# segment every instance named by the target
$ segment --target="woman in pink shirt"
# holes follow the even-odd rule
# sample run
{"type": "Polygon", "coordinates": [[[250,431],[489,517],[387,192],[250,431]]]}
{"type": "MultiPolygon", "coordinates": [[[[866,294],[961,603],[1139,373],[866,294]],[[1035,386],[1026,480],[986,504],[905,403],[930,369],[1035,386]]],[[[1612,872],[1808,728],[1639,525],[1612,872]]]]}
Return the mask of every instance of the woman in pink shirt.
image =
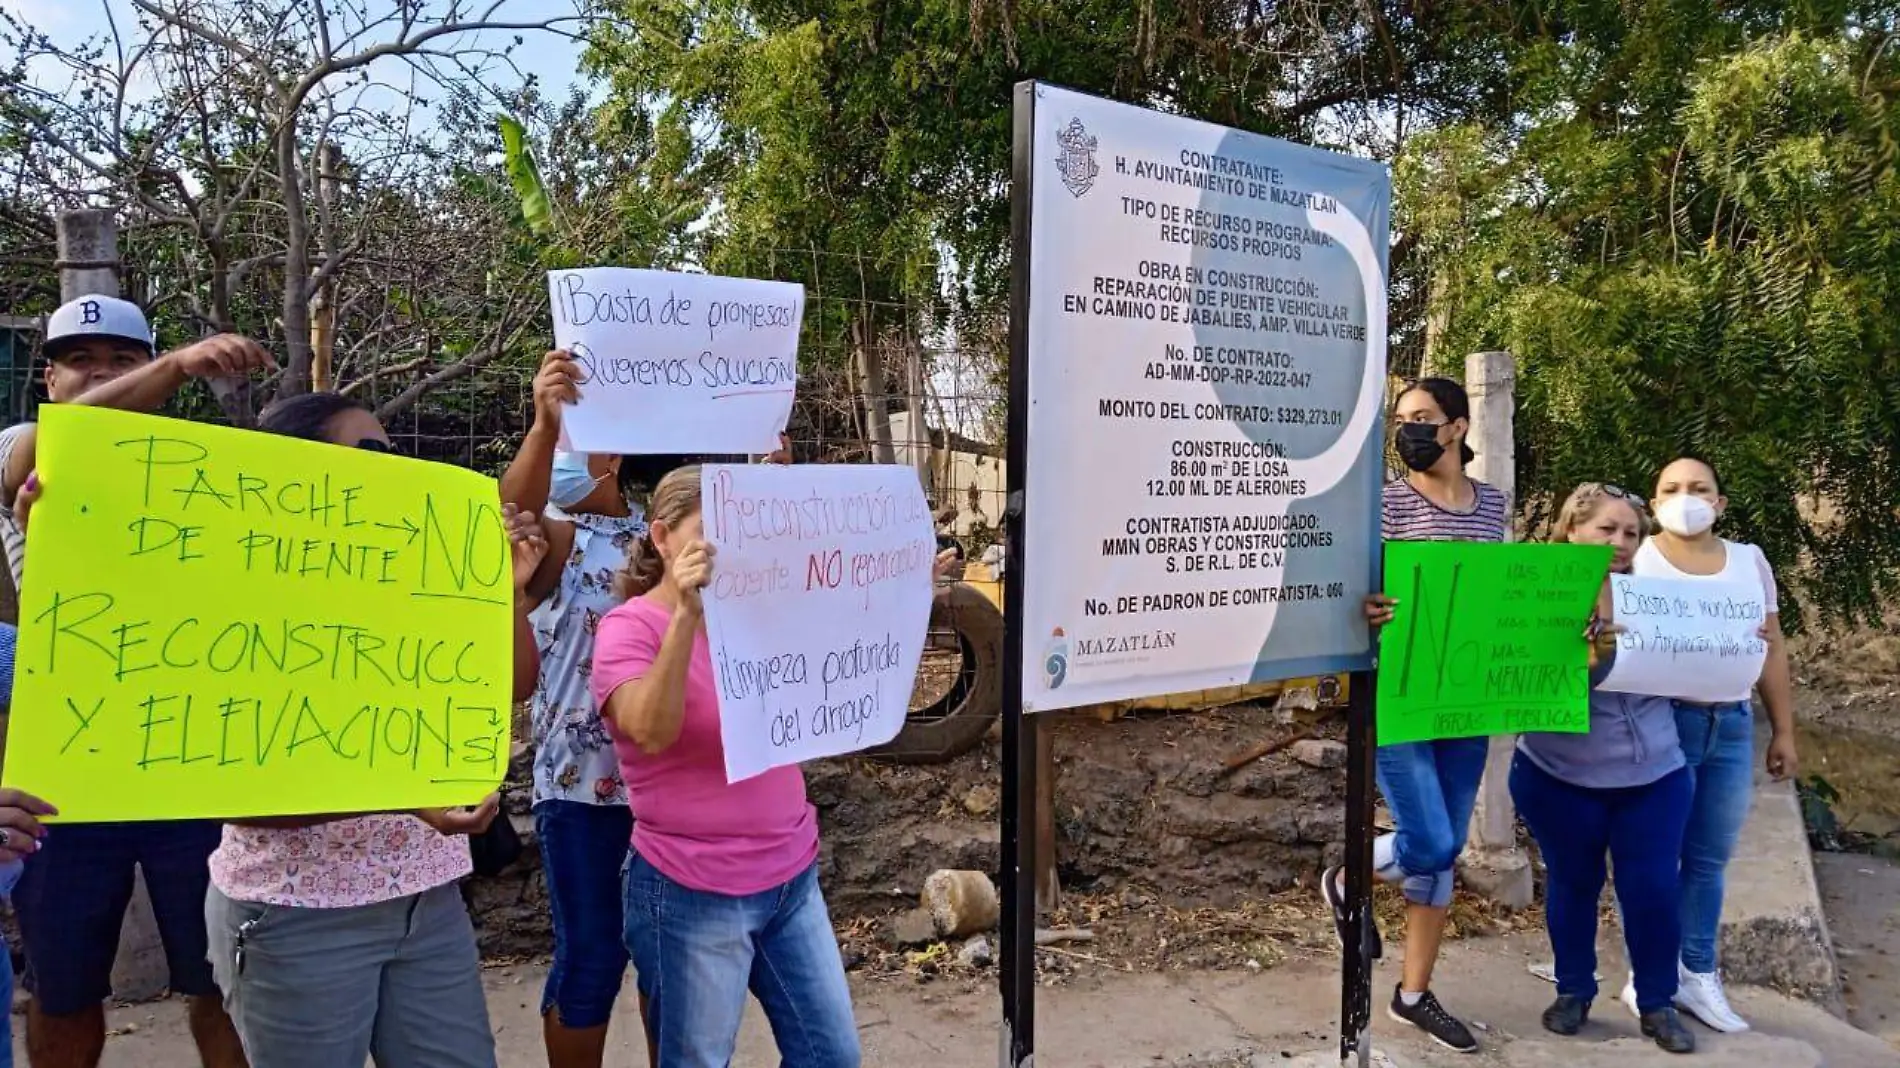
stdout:
{"type": "Polygon", "coordinates": [[[625,936],[658,1050],[658,1063],[666,1068],[726,1068],[733,1054],[748,989],[760,1001],[775,1035],[784,1068],[858,1068],[860,1052],[841,955],[816,878],[817,822],[798,767],[779,767],[734,784],[726,781],[715,685],[700,595],[712,576],[715,555],[701,528],[700,468],[687,466],[665,476],[650,498],[648,535],[636,543],[618,582],[627,601],[603,618],[596,638],[592,687],[614,739],[635,820],[625,887],[625,936]]]}

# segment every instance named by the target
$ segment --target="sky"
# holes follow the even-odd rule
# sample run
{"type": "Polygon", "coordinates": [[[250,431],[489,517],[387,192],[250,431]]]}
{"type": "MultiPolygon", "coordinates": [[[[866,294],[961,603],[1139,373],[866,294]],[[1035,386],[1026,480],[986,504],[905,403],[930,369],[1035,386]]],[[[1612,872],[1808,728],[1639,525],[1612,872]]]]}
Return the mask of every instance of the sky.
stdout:
{"type": "MultiPolygon", "coordinates": [[[[130,0],[3,0],[9,11],[48,36],[56,45],[73,46],[107,31],[109,13],[124,38],[135,39],[138,33],[137,11],[130,0]]],[[[579,43],[550,33],[528,33],[513,55],[522,72],[537,75],[546,94],[557,99],[578,81],[578,66],[582,49],[579,43]]],[[[496,17],[508,21],[532,22],[574,13],[575,0],[504,0],[496,17]]],[[[493,31],[465,38],[497,49],[507,45],[515,33],[493,31]]],[[[392,78],[398,75],[401,61],[384,60],[377,73],[392,78]]],[[[464,9],[485,7],[489,0],[464,1],[464,9]]],[[[36,78],[51,78],[50,71],[35,70],[36,78]]],[[[433,6],[438,12],[446,7],[446,0],[438,0],[433,6]]],[[[389,0],[363,0],[370,5],[386,5],[389,0]]]]}

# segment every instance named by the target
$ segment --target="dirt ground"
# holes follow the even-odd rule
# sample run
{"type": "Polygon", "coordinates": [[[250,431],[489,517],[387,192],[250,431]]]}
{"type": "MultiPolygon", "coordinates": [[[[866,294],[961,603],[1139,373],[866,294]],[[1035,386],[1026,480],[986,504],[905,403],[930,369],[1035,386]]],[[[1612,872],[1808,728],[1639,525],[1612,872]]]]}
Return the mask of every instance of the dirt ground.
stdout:
{"type": "MultiPolygon", "coordinates": [[[[1140,713],[1107,724],[1083,715],[1055,719],[1059,872],[1066,896],[1050,924],[1090,928],[1096,940],[1049,956],[1058,977],[1065,959],[1079,971],[1106,964],[1140,970],[1269,968],[1329,951],[1330,926],[1311,887],[1322,866],[1339,855],[1344,768],[1306,766],[1284,750],[1225,773],[1229,760],[1292,734],[1337,741],[1343,726],[1337,713],[1280,714],[1267,707],[1242,705],[1191,714],[1140,713]]],[[[822,876],[851,965],[866,974],[940,973],[955,947],[899,947],[888,936],[891,917],[914,904],[925,875],[941,867],[996,872],[999,859],[1000,749],[993,739],[957,760],[939,766],[896,766],[855,758],[812,763],[806,772],[823,830],[822,876]]],[[[1819,775],[1840,792],[1835,815],[1850,828],[1883,836],[1900,824],[1900,635],[1867,630],[1805,636],[1792,642],[1806,776],[1819,775]]],[[[532,867],[473,889],[490,959],[518,962],[539,959],[549,942],[544,894],[532,867]]],[[[1518,931],[1539,923],[1538,910],[1513,915],[1461,897],[1453,935],[1518,931]]],[[[926,701],[945,683],[927,670],[917,696],[926,701]]],[[[1381,909],[1397,922],[1397,898],[1381,895],[1381,909]]]]}
{"type": "MultiPolygon", "coordinates": [[[[1053,1068],[1249,1068],[1286,1063],[1305,1052],[1335,1048],[1339,995],[1337,963],[1315,959],[1259,973],[1198,970],[1130,973],[1094,964],[1064,983],[1041,985],[1037,991],[1036,1062],[1053,1068]]],[[[1683,1064],[1637,1038],[1635,1020],[1609,1002],[1576,1039],[1555,1040],[1540,1030],[1537,1015],[1550,999],[1550,988],[1527,977],[1526,963],[1544,950],[1541,937],[1532,934],[1464,940],[1447,949],[1435,984],[1450,1007],[1473,1020],[1485,1050],[1475,1058],[1447,1053],[1375,1012],[1374,1042],[1406,1068],[1557,1066],[1564,1068],[1657,1068],[1683,1064]]],[[[854,1001],[866,1068],[992,1068],[997,1062],[999,1002],[993,969],[953,981],[930,977],[853,978],[854,1001]]],[[[1736,990],[1737,1007],[1755,1023],[1758,1034],[1728,1039],[1697,1030],[1703,1047],[1694,1061],[1715,1068],[1809,1068],[1817,1061],[1789,1056],[1796,1051],[1820,1052],[1829,1068],[1892,1068],[1894,1049],[1835,1020],[1816,1008],[1755,989],[1736,990]]],[[[175,1001],[116,1009],[103,1068],[189,1068],[196,1063],[175,1001]]],[[[492,968],[484,977],[501,1066],[520,1068],[544,1063],[535,1011],[544,970],[531,965],[492,968]]],[[[745,1022],[733,1068],[764,1068],[777,1063],[769,1032],[754,1007],[745,1022]]],[[[635,1018],[631,995],[623,995],[606,1062],[612,1068],[642,1068],[645,1059],[627,1022],[635,1018]]],[[[1399,962],[1383,961],[1375,981],[1379,998],[1389,997],[1399,962]]],[[[1605,938],[1605,971],[1615,970],[1615,938],[1605,938]]]]}
{"type": "Polygon", "coordinates": [[[1900,619],[1885,628],[1823,633],[1798,639],[1791,644],[1791,660],[1796,680],[1797,716],[1804,780],[1818,776],[1840,796],[1832,807],[1843,832],[1874,839],[1894,839],[1900,830],[1900,718],[1900,619]]]}
{"type": "MultiPolygon", "coordinates": [[[[1258,1065],[1330,1044],[1337,1010],[1337,948],[1311,880],[1338,849],[1344,769],[1307,766],[1283,751],[1223,774],[1227,760],[1292,732],[1336,740],[1338,716],[1282,717],[1269,708],[1241,706],[1191,715],[1139,715],[1108,724],[1076,717],[1056,723],[1059,852],[1065,896],[1045,925],[1088,929],[1095,938],[1039,952],[1041,1062],[1064,1066],[1258,1065]]],[[[961,759],[939,767],[897,767],[857,759],[821,762],[807,769],[826,842],[823,873],[858,1000],[868,1066],[995,1064],[995,970],[959,960],[962,943],[899,947],[890,936],[892,915],[914,903],[924,875],[939,867],[997,869],[998,747],[988,742],[961,759]]],[[[1900,639],[1890,632],[1805,637],[1794,644],[1806,769],[1839,789],[1838,815],[1852,826],[1885,835],[1900,823],[1900,639]]],[[[1900,865],[1860,854],[1823,854],[1817,861],[1854,1023],[1890,1043],[1900,1039],[1900,865]]],[[[1535,1013],[1549,992],[1522,972],[1527,959],[1547,956],[1536,909],[1513,915],[1461,894],[1444,971],[1447,997],[1485,1023],[1486,1045],[1538,1043],[1535,1013]]],[[[533,871],[478,889],[495,966],[485,976],[506,1066],[540,1063],[534,1015],[546,942],[545,902],[535,899],[533,871]]],[[[172,1068],[191,1063],[173,1005],[118,1009],[106,1068],[172,1068]]],[[[1741,1007],[1779,1022],[1768,1034],[1826,1035],[1841,1051],[1830,1064],[1889,1065],[1897,1060],[1832,1031],[1823,1013],[1742,990],[1741,1007]]],[[[749,1018],[738,1067],[772,1064],[768,1032],[749,1018]]],[[[1624,1038],[1628,1021],[1606,1010],[1597,1039],[1624,1038]]],[[[1442,1062],[1396,1035],[1408,1065],[1442,1062]]],[[[638,1065],[644,1059],[618,1037],[611,1065],[638,1065]]],[[[1395,931],[1401,903],[1382,893],[1382,924],[1395,931]]],[[[1385,961],[1379,982],[1389,986],[1395,961],[1385,961]]]]}

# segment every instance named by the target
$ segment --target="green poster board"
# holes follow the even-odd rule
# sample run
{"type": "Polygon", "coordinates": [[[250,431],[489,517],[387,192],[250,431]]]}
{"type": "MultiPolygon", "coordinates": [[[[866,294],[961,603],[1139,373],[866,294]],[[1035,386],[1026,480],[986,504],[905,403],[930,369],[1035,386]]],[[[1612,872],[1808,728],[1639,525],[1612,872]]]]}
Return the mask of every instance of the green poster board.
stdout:
{"type": "Polygon", "coordinates": [[[1585,545],[1390,541],[1385,543],[1384,591],[1398,602],[1392,622],[1381,629],[1377,694],[1377,739],[1380,744],[1527,732],[1583,732],[1588,730],[1588,647],[1583,635],[1608,570],[1611,548],[1585,545]]]}

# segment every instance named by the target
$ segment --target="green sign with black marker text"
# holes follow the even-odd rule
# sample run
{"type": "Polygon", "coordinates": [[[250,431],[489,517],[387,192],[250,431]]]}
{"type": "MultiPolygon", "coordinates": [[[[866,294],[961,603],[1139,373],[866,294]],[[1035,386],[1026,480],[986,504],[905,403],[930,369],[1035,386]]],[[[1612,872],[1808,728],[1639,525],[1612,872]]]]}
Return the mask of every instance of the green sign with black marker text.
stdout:
{"type": "Polygon", "coordinates": [[[1385,545],[1384,591],[1398,601],[1392,621],[1381,630],[1378,668],[1377,741],[1381,744],[1528,732],[1584,732],[1588,729],[1589,649],[1583,635],[1605,579],[1611,556],[1609,547],[1588,545],[1387,541],[1385,545]]]}

